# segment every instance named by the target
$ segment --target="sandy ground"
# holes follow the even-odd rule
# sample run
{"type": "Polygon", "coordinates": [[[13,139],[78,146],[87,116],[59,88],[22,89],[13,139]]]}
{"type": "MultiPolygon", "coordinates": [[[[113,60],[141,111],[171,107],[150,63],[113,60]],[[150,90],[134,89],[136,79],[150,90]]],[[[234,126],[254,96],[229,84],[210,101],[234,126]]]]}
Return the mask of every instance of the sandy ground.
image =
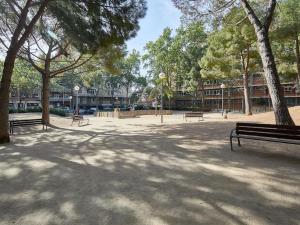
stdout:
{"type": "MultiPolygon", "coordinates": [[[[72,125],[69,118],[51,117],[52,123],[58,128],[51,128],[46,132],[41,131],[41,127],[21,129],[12,137],[12,144],[0,145],[0,225],[16,224],[21,225],[154,225],[235,224],[265,224],[296,225],[300,223],[300,147],[296,146],[243,140],[241,149],[235,145],[236,152],[230,152],[228,136],[236,121],[274,122],[273,113],[267,113],[246,117],[236,114],[230,114],[228,120],[223,120],[219,114],[206,114],[204,122],[199,122],[195,119],[191,119],[186,123],[180,114],[164,117],[165,123],[161,126],[159,117],[148,116],[132,119],[90,118],[90,125],[79,127],[72,125]]],[[[294,120],[300,125],[300,107],[291,109],[294,120]]],[[[37,114],[27,114],[26,117],[41,117],[37,114]]],[[[18,114],[11,117],[20,118],[25,116],[18,114]]]]}

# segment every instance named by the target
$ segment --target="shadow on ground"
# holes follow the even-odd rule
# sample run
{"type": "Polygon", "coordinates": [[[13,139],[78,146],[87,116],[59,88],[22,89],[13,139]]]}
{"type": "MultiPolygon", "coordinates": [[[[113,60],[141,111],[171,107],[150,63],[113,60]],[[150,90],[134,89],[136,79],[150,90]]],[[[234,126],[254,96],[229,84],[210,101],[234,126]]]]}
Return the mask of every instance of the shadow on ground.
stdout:
{"type": "Polygon", "coordinates": [[[121,132],[115,129],[94,131],[77,131],[66,129],[51,129],[47,132],[38,131],[15,135],[12,144],[0,146],[0,224],[38,225],[93,225],[98,224],[125,225],[168,225],[219,224],[300,224],[300,173],[300,166],[299,150],[292,146],[264,143],[242,142],[243,147],[236,152],[229,152],[228,135],[233,123],[212,123],[206,122],[164,126],[151,125],[138,131],[121,132]]]}

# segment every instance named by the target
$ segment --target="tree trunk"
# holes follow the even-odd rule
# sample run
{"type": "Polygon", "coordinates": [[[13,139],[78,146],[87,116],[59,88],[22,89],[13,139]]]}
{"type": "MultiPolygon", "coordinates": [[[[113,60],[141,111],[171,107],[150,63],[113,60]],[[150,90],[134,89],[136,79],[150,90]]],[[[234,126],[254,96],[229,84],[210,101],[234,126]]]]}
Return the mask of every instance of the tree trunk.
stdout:
{"type": "Polygon", "coordinates": [[[247,116],[252,115],[250,94],[249,93],[249,77],[247,72],[246,72],[243,77],[244,94],[245,104],[245,113],[247,116]]]}
{"type": "Polygon", "coordinates": [[[26,40],[31,33],[34,26],[42,14],[49,1],[50,0],[44,0],[40,6],[36,14],[32,18],[27,26],[25,22],[32,2],[31,0],[27,0],[25,5],[20,13],[18,22],[16,28],[13,33],[11,40],[10,46],[8,49],[4,64],[3,71],[0,88],[0,143],[8,143],[10,140],[8,131],[9,109],[9,90],[16,57],[19,50],[26,40]],[[22,34],[22,29],[24,31],[22,34]]]}
{"type": "Polygon", "coordinates": [[[0,143],[8,143],[10,140],[8,129],[9,127],[8,123],[9,121],[9,91],[11,82],[11,78],[13,71],[14,68],[17,51],[16,49],[9,49],[6,56],[4,64],[2,77],[0,87],[0,143]]]}
{"type": "Polygon", "coordinates": [[[45,73],[43,74],[42,75],[43,82],[42,93],[42,119],[44,123],[50,123],[49,108],[49,102],[50,84],[50,78],[49,74],[45,73]]]}
{"type": "Polygon", "coordinates": [[[298,76],[297,77],[298,83],[299,85],[300,79],[300,49],[298,36],[296,36],[295,43],[295,53],[296,57],[297,71],[298,76]]]}
{"type": "Polygon", "coordinates": [[[129,100],[129,88],[127,85],[126,90],[126,104],[125,102],[126,106],[128,106],[129,102],[128,104],[129,100]]]}
{"type": "Polygon", "coordinates": [[[260,55],[262,60],[264,72],[267,83],[273,106],[275,116],[276,124],[285,125],[295,125],[291,117],[286,104],[281,88],[281,86],[277,69],[268,34],[268,31],[272,21],[277,2],[276,0],[269,0],[269,4],[267,10],[264,23],[261,22],[250,5],[248,0],[240,0],[243,8],[255,30],[257,38],[259,50],[260,55]]]}
{"type": "Polygon", "coordinates": [[[257,33],[258,43],[259,49],[263,65],[264,71],[265,76],[271,99],[275,115],[276,124],[285,125],[295,125],[293,120],[291,117],[286,104],[281,87],[280,81],[274,58],[271,47],[269,39],[268,34],[263,28],[257,33]]]}
{"type": "Polygon", "coordinates": [[[201,99],[201,106],[203,112],[204,110],[205,96],[205,91],[204,82],[202,79],[201,84],[201,92],[202,90],[201,99]]]}

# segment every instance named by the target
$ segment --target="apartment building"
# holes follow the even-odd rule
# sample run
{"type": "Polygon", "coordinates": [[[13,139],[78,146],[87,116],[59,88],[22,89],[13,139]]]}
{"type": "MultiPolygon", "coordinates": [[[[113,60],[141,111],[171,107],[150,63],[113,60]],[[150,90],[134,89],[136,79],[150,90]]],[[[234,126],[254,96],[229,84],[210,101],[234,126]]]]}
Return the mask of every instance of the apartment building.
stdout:
{"type": "MultiPolygon", "coordinates": [[[[97,107],[115,105],[120,105],[125,103],[127,99],[125,89],[121,88],[117,90],[113,90],[108,88],[104,88],[99,91],[95,88],[91,88],[81,87],[78,93],[78,103],[79,107],[83,108],[90,107],[97,107]]],[[[20,108],[26,109],[31,108],[41,107],[41,90],[36,90],[31,93],[19,93],[16,91],[12,91],[10,95],[10,107],[15,109],[20,108]]],[[[64,107],[75,108],[76,103],[77,99],[77,92],[73,90],[67,88],[58,90],[52,89],[49,97],[50,107],[54,108],[59,107],[64,107]]]]}
{"type": "MultiPolygon", "coordinates": [[[[223,90],[223,99],[224,109],[232,111],[244,111],[243,79],[235,79],[237,80],[222,81],[212,80],[204,82],[203,88],[199,87],[197,95],[189,93],[185,93],[181,90],[178,91],[172,103],[172,108],[185,109],[193,106],[201,106],[204,101],[204,110],[211,111],[217,111],[222,109],[222,92],[223,90]],[[221,84],[225,84],[225,88],[222,90],[221,84]]],[[[250,77],[249,81],[250,97],[253,112],[270,111],[272,108],[271,100],[265,79],[261,74],[255,74],[250,77]]],[[[300,105],[300,93],[299,84],[295,81],[286,82],[281,80],[282,87],[282,91],[285,97],[286,102],[288,106],[293,106],[300,105]]]]}

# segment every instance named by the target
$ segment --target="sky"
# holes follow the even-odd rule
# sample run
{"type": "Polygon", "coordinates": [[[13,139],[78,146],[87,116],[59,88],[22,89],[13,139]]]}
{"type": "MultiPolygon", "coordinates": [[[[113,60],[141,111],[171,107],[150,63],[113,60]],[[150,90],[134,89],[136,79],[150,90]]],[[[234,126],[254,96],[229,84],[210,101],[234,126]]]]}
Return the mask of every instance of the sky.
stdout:
{"type": "Polygon", "coordinates": [[[147,0],[147,13],[145,17],[139,22],[140,28],[136,37],[128,41],[127,42],[128,50],[130,51],[134,49],[139,50],[137,51],[143,52],[143,49],[147,42],[151,41],[155,41],[163,32],[164,28],[169,27],[174,30],[180,26],[180,15],[181,15],[179,10],[175,8],[171,0],[147,0]]]}

